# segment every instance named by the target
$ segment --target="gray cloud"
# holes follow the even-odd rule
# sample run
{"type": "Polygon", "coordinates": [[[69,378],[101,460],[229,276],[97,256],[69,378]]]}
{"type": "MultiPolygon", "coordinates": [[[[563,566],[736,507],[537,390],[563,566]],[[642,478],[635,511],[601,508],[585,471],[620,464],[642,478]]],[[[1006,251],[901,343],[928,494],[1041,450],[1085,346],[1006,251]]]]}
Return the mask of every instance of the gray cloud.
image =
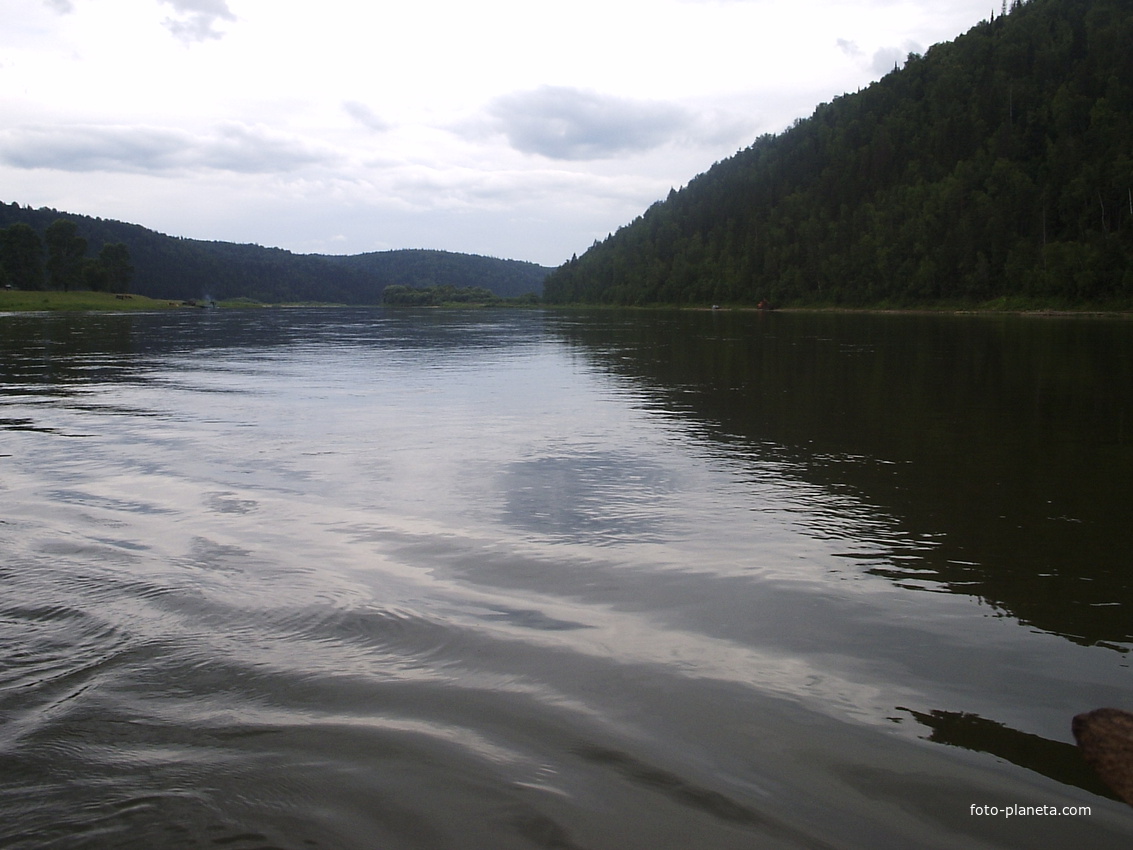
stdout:
{"type": "Polygon", "coordinates": [[[61,14],[67,14],[74,11],[74,6],[72,0],[44,0],[45,4],[52,9],[61,14]]]}
{"type": "Polygon", "coordinates": [[[344,111],[365,127],[377,132],[383,132],[391,129],[392,125],[380,118],[366,105],[356,101],[347,101],[342,104],[344,111]]]}
{"type": "Polygon", "coordinates": [[[293,171],[301,167],[333,161],[334,154],[312,147],[301,140],[272,133],[264,128],[230,123],[222,125],[211,135],[199,136],[180,130],[165,128],[81,125],[17,128],[0,133],[0,161],[21,169],[47,169],[74,172],[97,172],[168,173],[206,169],[244,173],[268,173],[293,171]]]}
{"type": "Polygon", "coordinates": [[[178,160],[189,139],[186,134],[155,128],[95,127],[72,126],[68,127],[31,127],[17,128],[0,134],[0,159],[10,165],[25,169],[44,168],[76,172],[95,171],[144,171],[167,170],[178,167],[178,160]]]}
{"type": "Polygon", "coordinates": [[[576,160],[609,158],[625,152],[643,151],[658,147],[687,132],[695,122],[696,118],[682,108],[663,102],[630,100],[568,87],[543,86],[536,89],[500,96],[489,105],[487,112],[515,149],[555,159],[576,160]]]}
{"type": "Polygon", "coordinates": [[[882,76],[891,72],[896,67],[903,67],[906,63],[907,58],[910,53],[919,53],[923,50],[916,42],[906,41],[903,47],[885,47],[875,51],[870,67],[875,73],[882,76]]]}
{"type": "Polygon", "coordinates": [[[861,67],[867,68],[879,76],[883,76],[893,71],[894,66],[901,67],[906,63],[907,58],[910,53],[921,53],[922,49],[915,41],[907,40],[902,47],[893,46],[880,48],[875,51],[871,59],[866,60],[866,54],[855,41],[839,38],[836,42],[837,47],[850,58],[856,60],[861,67]]]}
{"type": "Polygon", "coordinates": [[[333,161],[337,156],[324,149],[318,149],[297,138],[275,134],[265,128],[257,126],[251,127],[236,123],[227,123],[220,126],[213,137],[202,140],[197,148],[202,165],[214,169],[250,173],[264,173],[290,171],[306,166],[333,161]]]}
{"type": "Polygon", "coordinates": [[[900,65],[905,57],[905,53],[898,48],[892,47],[879,49],[875,52],[870,67],[876,73],[882,75],[886,74],[893,70],[900,65]]]}
{"type": "Polygon", "coordinates": [[[236,17],[228,7],[227,0],[160,0],[164,5],[171,6],[177,17],[167,18],[163,23],[175,37],[186,43],[222,38],[224,33],[215,28],[219,21],[235,21],[236,17]]]}

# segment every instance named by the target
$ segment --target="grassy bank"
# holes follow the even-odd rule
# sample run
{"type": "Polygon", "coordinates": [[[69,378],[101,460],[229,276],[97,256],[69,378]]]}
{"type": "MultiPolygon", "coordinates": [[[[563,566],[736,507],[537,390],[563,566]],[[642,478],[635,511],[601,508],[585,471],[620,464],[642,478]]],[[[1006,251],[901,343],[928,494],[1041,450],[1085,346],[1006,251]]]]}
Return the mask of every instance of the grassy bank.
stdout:
{"type": "Polygon", "coordinates": [[[38,291],[0,290],[0,312],[35,311],[148,311],[185,307],[184,302],[154,299],[138,295],[117,295],[110,293],[83,291],[38,291]]]}

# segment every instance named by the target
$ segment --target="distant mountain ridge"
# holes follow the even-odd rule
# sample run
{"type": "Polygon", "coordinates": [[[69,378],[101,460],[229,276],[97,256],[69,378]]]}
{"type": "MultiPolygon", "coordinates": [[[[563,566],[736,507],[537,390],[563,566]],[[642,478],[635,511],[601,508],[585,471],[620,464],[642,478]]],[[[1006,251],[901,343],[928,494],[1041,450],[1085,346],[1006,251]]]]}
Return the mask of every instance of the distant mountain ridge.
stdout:
{"type": "Polygon", "coordinates": [[[765,136],[650,207],[643,215],[552,273],[545,284],[544,300],[551,303],[757,303],[860,305],[983,302],[1006,297],[1072,306],[1094,304],[1133,306],[1133,4],[1128,0],[1012,0],[1009,9],[951,42],[937,45],[860,92],[835,99],[778,136],[765,136]]]}
{"type": "Polygon", "coordinates": [[[320,302],[354,304],[380,304],[386,286],[401,285],[419,288],[430,286],[483,287],[504,298],[541,292],[543,280],[551,269],[533,263],[435,250],[405,249],[344,256],[295,254],[279,248],[171,237],[135,224],[68,213],[48,208],[33,209],[0,202],[0,229],[22,221],[41,235],[54,220],[64,217],[77,223],[78,235],[88,240],[88,253],[95,254],[104,243],[125,243],[135,270],[129,291],[161,299],[248,298],[270,303],[291,302],[320,302]]]}

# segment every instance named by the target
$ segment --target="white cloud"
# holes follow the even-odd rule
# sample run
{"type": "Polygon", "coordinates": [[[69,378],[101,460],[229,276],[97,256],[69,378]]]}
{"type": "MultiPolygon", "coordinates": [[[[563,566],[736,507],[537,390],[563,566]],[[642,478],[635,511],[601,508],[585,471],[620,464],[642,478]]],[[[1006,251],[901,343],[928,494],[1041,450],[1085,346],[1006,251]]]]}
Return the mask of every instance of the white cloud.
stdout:
{"type": "Polygon", "coordinates": [[[366,105],[357,101],[346,101],[342,105],[345,112],[365,127],[376,132],[384,132],[391,129],[393,125],[379,117],[366,105]]]}
{"type": "Polygon", "coordinates": [[[244,173],[271,173],[292,171],[306,166],[334,161],[334,154],[297,138],[278,134],[261,127],[225,122],[209,135],[196,135],[182,130],[158,127],[89,125],[24,126],[0,132],[0,161],[20,169],[46,169],[73,172],[95,172],[172,173],[206,169],[244,173]]]}
{"type": "Polygon", "coordinates": [[[74,11],[74,6],[72,0],[44,0],[45,4],[50,8],[61,14],[68,14],[74,11]]]}
{"type": "Polygon", "coordinates": [[[159,0],[165,5],[172,7],[177,17],[167,18],[163,23],[175,37],[186,43],[222,38],[224,33],[215,28],[219,21],[235,21],[236,17],[227,6],[227,0],[159,0]]]}

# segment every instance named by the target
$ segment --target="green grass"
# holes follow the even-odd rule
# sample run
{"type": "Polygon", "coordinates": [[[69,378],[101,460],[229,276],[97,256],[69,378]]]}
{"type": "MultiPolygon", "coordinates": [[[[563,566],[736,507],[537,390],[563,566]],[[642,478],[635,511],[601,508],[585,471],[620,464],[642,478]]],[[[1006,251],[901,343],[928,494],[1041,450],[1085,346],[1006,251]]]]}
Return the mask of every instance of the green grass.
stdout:
{"type": "Polygon", "coordinates": [[[84,291],[38,291],[0,290],[0,312],[26,311],[146,311],[170,309],[183,306],[181,301],[154,299],[138,295],[119,296],[111,293],[84,291]]]}
{"type": "Polygon", "coordinates": [[[220,308],[261,308],[270,306],[259,301],[253,299],[241,297],[223,300],[216,302],[216,306],[220,308]]]}

